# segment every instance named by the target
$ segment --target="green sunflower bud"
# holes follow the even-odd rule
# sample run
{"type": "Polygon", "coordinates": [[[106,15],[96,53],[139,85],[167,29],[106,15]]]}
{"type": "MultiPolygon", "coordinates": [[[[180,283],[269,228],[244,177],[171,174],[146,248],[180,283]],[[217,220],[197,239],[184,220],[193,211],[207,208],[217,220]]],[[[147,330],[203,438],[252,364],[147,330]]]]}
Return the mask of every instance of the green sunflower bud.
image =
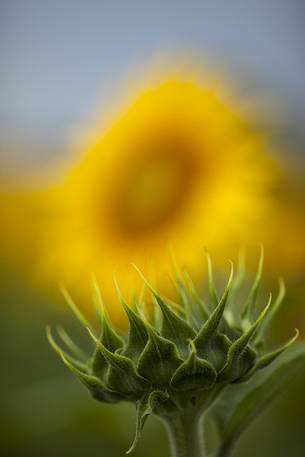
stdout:
{"type": "MultiPolygon", "coordinates": [[[[171,436],[172,456],[198,457],[203,455],[200,437],[200,418],[209,410],[215,421],[224,424],[225,416],[218,404],[227,400],[226,415],[229,399],[238,410],[238,395],[243,401],[243,392],[251,393],[251,380],[254,379],[253,391],[257,392],[257,384],[260,374],[264,373],[266,386],[271,365],[277,369],[281,369],[281,363],[274,362],[296,341],[298,333],[281,347],[269,352],[265,351],[265,333],[284,296],[284,287],[281,281],[278,297],[272,302],[271,296],[262,311],[258,312],[256,308],[256,300],[261,279],[263,264],[263,253],[261,253],[257,274],[243,307],[237,306],[237,295],[243,281],[243,267],[234,276],[232,264],[228,281],[220,299],[214,284],[211,261],[208,257],[210,303],[206,305],[197,292],[189,276],[175,269],[175,280],[180,303],[174,304],[158,293],[139,272],[151,294],[154,305],[154,318],[148,318],[144,310],[129,306],[123,298],[117,285],[117,291],[129,321],[129,333],[127,337],[120,336],[111,325],[102,303],[98,286],[94,280],[94,300],[98,307],[101,324],[100,334],[96,334],[87,320],[77,308],[68,293],[64,291],[65,298],[77,317],[86,328],[94,344],[94,350],[91,356],[86,358],[83,353],[62,329],[58,334],[69,349],[69,354],[59,347],[48,328],[47,335],[51,345],[71,371],[79,378],[95,399],[103,402],[114,403],[121,401],[133,402],[136,406],[137,418],[135,439],[128,453],[135,448],[146,420],[151,414],[155,414],[165,422],[171,436]]],[[[221,442],[215,456],[227,456],[237,437],[234,437],[225,445],[221,442]]],[[[288,362],[295,362],[304,356],[305,350],[292,354],[288,362]]],[[[277,384],[267,389],[267,400],[273,396],[277,384]]],[[[247,407],[239,415],[238,424],[247,418],[247,407]]],[[[266,388],[262,395],[266,395],[266,388]]]]}

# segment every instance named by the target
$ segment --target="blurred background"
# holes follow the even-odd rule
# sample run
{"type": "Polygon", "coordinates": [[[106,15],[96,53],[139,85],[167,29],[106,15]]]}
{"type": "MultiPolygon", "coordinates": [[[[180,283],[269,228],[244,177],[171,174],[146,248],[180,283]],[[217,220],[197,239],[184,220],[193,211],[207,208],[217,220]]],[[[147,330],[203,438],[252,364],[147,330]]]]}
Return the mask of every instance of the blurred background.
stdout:
{"type": "MultiPolygon", "coordinates": [[[[214,1],[132,1],[0,0],[0,205],[1,215],[0,302],[0,339],[3,359],[0,382],[0,454],[4,456],[96,456],[119,457],[128,449],[134,433],[134,409],[128,405],[108,406],[92,401],[83,388],[65,369],[48,345],[45,335],[46,324],[63,325],[86,346],[88,340],[67,310],[54,282],[46,287],[28,272],[34,268],[39,271],[42,252],[35,239],[39,236],[37,210],[30,209],[25,195],[45,192],[73,159],[73,145],[79,151],[78,139],[82,132],[96,124],[95,111],[104,113],[120,91],[157,57],[186,55],[222,75],[234,88],[245,109],[256,112],[256,128],[266,136],[287,174],[276,193],[276,206],[282,209],[260,223],[270,225],[266,242],[271,248],[266,287],[274,287],[277,276],[283,273],[288,287],[287,297],[270,336],[274,345],[291,335],[293,328],[298,327],[304,340],[305,332],[305,256],[304,210],[305,206],[304,176],[305,118],[305,8],[303,0],[258,0],[214,1]]],[[[282,397],[273,404],[242,438],[234,456],[305,456],[305,414],[304,377],[303,372],[282,397]]],[[[150,418],[134,456],[169,456],[165,433],[156,419],[150,418]]],[[[221,257],[216,244],[212,253],[221,257]]],[[[44,228],[50,224],[44,213],[44,228]]]]}

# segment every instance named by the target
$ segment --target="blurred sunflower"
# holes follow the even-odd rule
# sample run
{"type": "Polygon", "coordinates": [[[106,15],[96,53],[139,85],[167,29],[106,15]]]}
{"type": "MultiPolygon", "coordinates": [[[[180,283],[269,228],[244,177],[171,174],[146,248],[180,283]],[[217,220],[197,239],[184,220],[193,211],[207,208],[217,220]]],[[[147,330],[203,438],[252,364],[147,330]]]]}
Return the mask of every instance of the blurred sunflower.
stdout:
{"type": "Polygon", "coordinates": [[[9,210],[6,216],[8,238],[22,239],[23,246],[18,247],[18,256],[24,256],[26,247],[28,264],[34,265],[39,277],[53,283],[60,281],[81,298],[88,297],[89,273],[94,272],[100,281],[106,302],[110,303],[114,320],[119,323],[122,314],[114,292],[112,274],[117,274],[123,293],[132,294],[138,287],[137,277],[129,262],[134,262],[148,277],[157,279],[160,288],[167,289],[170,282],[167,276],[169,268],[169,244],[173,246],[179,263],[185,265],[194,274],[201,272],[203,246],[207,246],[213,253],[213,257],[223,259],[243,243],[269,242],[270,226],[274,202],[273,197],[281,177],[280,169],[263,138],[240,113],[239,109],[220,84],[203,84],[200,77],[172,72],[140,88],[131,101],[122,106],[115,118],[104,125],[102,121],[73,164],[64,172],[62,180],[45,192],[30,196],[27,204],[16,205],[32,209],[20,219],[20,212],[9,210]],[[24,242],[26,233],[31,233],[31,244],[24,242]],[[16,218],[13,232],[11,219],[16,218]]]}

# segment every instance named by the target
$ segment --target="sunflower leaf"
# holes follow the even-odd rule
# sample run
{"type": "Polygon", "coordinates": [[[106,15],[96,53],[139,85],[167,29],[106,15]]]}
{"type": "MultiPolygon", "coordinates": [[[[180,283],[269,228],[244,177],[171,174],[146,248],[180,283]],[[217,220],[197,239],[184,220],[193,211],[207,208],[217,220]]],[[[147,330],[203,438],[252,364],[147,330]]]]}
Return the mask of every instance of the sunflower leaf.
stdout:
{"type": "Polygon", "coordinates": [[[217,427],[221,443],[220,447],[213,456],[218,457],[228,454],[242,433],[261,412],[269,405],[272,400],[288,386],[290,381],[297,375],[299,371],[305,368],[305,344],[303,343],[290,349],[286,352],[277,360],[266,368],[258,372],[244,384],[233,384],[226,387],[209,411],[210,416],[212,417],[217,427]]]}

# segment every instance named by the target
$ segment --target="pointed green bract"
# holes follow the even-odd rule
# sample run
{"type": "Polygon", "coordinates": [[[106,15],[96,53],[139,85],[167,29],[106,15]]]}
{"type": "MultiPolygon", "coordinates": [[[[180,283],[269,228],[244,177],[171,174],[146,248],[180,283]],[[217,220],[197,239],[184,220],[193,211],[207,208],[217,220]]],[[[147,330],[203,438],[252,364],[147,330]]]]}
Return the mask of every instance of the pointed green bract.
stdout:
{"type": "Polygon", "coordinates": [[[174,252],[175,251],[171,248],[170,252],[171,256],[171,260],[174,276],[173,282],[179,297],[181,305],[182,305],[185,311],[186,321],[191,324],[191,308],[189,300],[187,294],[186,288],[183,280],[182,275],[178,266],[174,252]]]}
{"type": "Polygon", "coordinates": [[[258,358],[255,364],[251,370],[240,380],[242,382],[247,380],[256,372],[267,367],[272,363],[291,346],[292,346],[294,342],[298,339],[299,335],[299,331],[296,329],[295,335],[291,338],[288,342],[277,349],[265,354],[258,358]]]}
{"type": "Polygon", "coordinates": [[[259,331],[259,335],[257,336],[264,335],[268,329],[268,328],[271,324],[273,319],[278,311],[282,302],[283,302],[285,296],[286,290],[284,281],[280,277],[279,282],[279,287],[278,294],[274,302],[271,306],[269,311],[261,325],[259,331]]]}
{"type": "Polygon", "coordinates": [[[76,359],[67,353],[62,349],[60,347],[53,338],[50,327],[47,327],[46,331],[48,340],[50,344],[57,354],[61,357],[64,362],[69,368],[74,367],[74,368],[85,372],[88,371],[87,365],[84,363],[76,359]]]}
{"type": "Polygon", "coordinates": [[[117,281],[115,279],[115,284],[118,295],[121,303],[123,307],[128,318],[129,324],[129,330],[128,341],[123,350],[122,354],[136,361],[143,350],[146,344],[148,339],[148,335],[145,324],[142,319],[134,310],[129,307],[122,294],[119,288],[117,281]]]}
{"type": "Polygon", "coordinates": [[[100,319],[101,323],[106,312],[102,298],[101,292],[96,278],[95,275],[92,275],[92,288],[93,302],[95,306],[97,314],[100,319]]]}
{"type": "Polygon", "coordinates": [[[94,281],[95,299],[96,305],[97,307],[100,306],[101,333],[101,338],[100,340],[103,344],[109,351],[114,352],[118,349],[122,348],[124,344],[124,340],[120,337],[110,324],[109,319],[107,315],[106,310],[103,304],[99,288],[96,281],[94,281]]]}
{"type": "Polygon", "coordinates": [[[137,396],[138,392],[145,392],[149,386],[149,382],[138,374],[133,361],[126,357],[116,353],[113,353],[106,348],[101,342],[97,340],[90,330],[88,329],[90,335],[97,345],[109,366],[108,379],[109,386],[113,389],[118,391],[123,394],[133,397],[137,396]]]}
{"type": "Polygon", "coordinates": [[[138,270],[144,281],[147,286],[153,295],[157,303],[161,310],[162,314],[161,334],[166,338],[176,344],[179,352],[185,355],[188,345],[189,340],[195,337],[195,332],[186,321],[173,311],[166,303],[163,299],[158,293],[148,282],[143,276],[141,272],[138,270]]]}
{"type": "Polygon", "coordinates": [[[182,360],[179,356],[178,351],[174,343],[157,334],[153,328],[148,327],[149,337],[148,341],[138,361],[138,370],[140,374],[151,382],[153,386],[160,387],[164,387],[169,386],[172,375],[175,370],[182,362],[182,360]]]}
{"type": "MultiPolygon", "coordinates": [[[[118,349],[122,348],[124,344],[123,340],[121,339],[110,325],[105,315],[102,319],[102,327],[100,336],[99,341],[105,348],[111,352],[114,352],[118,349]]],[[[103,378],[108,366],[107,361],[97,345],[94,352],[92,357],[91,364],[93,372],[99,375],[103,378]]]]}
{"type": "Polygon", "coordinates": [[[96,279],[92,282],[94,301],[100,320],[100,337],[96,336],[85,316],[77,307],[65,288],[63,293],[70,307],[82,325],[87,329],[94,344],[94,351],[89,358],[74,342],[63,329],[59,328],[58,333],[67,350],[63,350],[54,339],[48,327],[47,334],[50,344],[66,365],[97,400],[110,403],[129,401],[136,403],[137,417],[135,438],[128,453],[133,451],[140,437],[144,425],[150,414],[155,414],[166,422],[171,430],[181,426],[182,417],[186,423],[184,437],[176,433],[176,439],[181,446],[183,457],[199,457],[200,444],[186,443],[196,436],[191,429],[198,417],[207,411],[215,420],[220,433],[221,443],[213,457],[226,456],[242,430],[280,389],[290,377],[284,370],[292,368],[292,361],[305,364],[305,348],[294,355],[292,346],[298,336],[298,332],[289,342],[270,352],[264,350],[265,334],[285,295],[284,282],[280,281],[278,296],[272,304],[271,296],[267,305],[257,318],[256,303],[263,270],[263,249],[261,253],[256,275],[245,304],[241,309],[236,302],[245,276],[243,260],[241,258],[235,278],[232,264],[227,284],[219,300],[214,281],[211,258],[207,254],[208,270],[208,284],[211,306],[206,306],[187,273],[182,274],[173,257],[174,281],[180,303],[175,303],[164,297],[151,285],[137,268],[145,286],[150,290],[154,313],[148,313],[143,297],[134,297],[131,304],[125,300],[115,279],[118,296],[129,320],[129,333],[122,338],[114,329],[107,314],[96,279]],[[187,448],[193,450],[185,454],[187,448]]]}
{"type": "Polygon", "coordinates": [[[208,319],[203,325],[194,340],[194,343],[200,357],[217,363],[217,369],[226,355],[226,348],[228,349],[230,342],[228,338],[225,335],[217,333],[217,329],[223,316],[224,311],[228,298],[233,278],[233,266],[231,266],[231,270],[228,282],[221,299],[216,307],[208,319]],[[218,351],[219,347],[221,351],[218,351]]]}
{"type": "Polygon", "coordinates": [[[189,344],[189,340],[194,338],[196,334],[194,330],[179,316],[170,308],[160,296],[155,296],[156,300],[162,312],[163,317],[162,322],[161,335],[175,343],[181,355],[185,355],[189,344]]]}
{"type": "Polygon", "coordinates": [[[129,331],[128,342],[126,345],[122,354],[132,359],[137,360],[139,356],[143,350],[147,342],[148,338],[148,334],[144,323],[140,316],[135,312],[126,304],[124,304],[124,308],[129,320],[129,331]]]}
{"type": "Polygon", "coordinates": [[[136,428],[135,437],[133,442],[130,448],[125,454],[130,454],[136,447],[141,435],[142,430],[146,421],[150,415],[154,412],[155,408],[160,404],[164,402],[169,398],[168,394],[163,392],[160,390],[155,390],[146,395],[136,403],[136,428]]]}
{"type": "Polygon", "coordinates": [[[91,325],[87,319],[76,305],[71,296],[66,289],[62,286],[61,285],[60,289],[67,303],[74,314],[79,321],[84,327],[88,327],[91,328],[91,325]]]}
{"type": "Polygon", "coordinates": [[[255,334],[258,328],[261,324],[271,304],[272,295],[270,294],[269,300],[267,305],[262,312],[259,317],[244,334],[239,337],[230,347],[228,352],[227,361],[224,367],[219,374],[219,379],[231,382],[237,379],[246,373],[250,369],[251,369],[255,359],[256,355],[253,349],[249,348],[248,344],[255,334]]]}
{"type": "Polygon", "coordinates": [[[188,273],[185,270],[184,274],[185,280],[189,291],[190,297],[190,298],[194,304],[198,307],[201,319],[205,321],[209,316],[209,311],[204,301],[200,296],[196,289],[194,284],[188,273]]]}
{"type": "Polygon", "coordinates": [[[192,344],[191,352],[188,357],[183,364],[178,367],[171,380],[171,387],[177,390],[187,391],[192,390],[198,390],[207,389],[212,387],[216,380],[217,374],[211,363],[206,360],[200,359],[197,356],[196,350],[194,344],[192,344]]]}
{"type": "MultiPolygon", "coordinates": [[[[99,313],[101,327],[100,332],[99,342],[107,349],[111,352],[115,352],[116,350],[121,349],[124,345],[124,341],[111,326],[102,299],[101,295],[100,290],[95,277],[93,277],[93,293],[94,301],[96,308],[99,313]]],[[[108,370],[108,365],[107,361],[105,357],[102,353],[97,345],[91,359],[91,365],[93,372],[97,375],[101,377],[101,379],[105,379],[107,368],[108,370]]]]}
{"type": "Polygon", "coordinates": [[[246,276],[245,259],[245,250],[241,249],[239,253],[238,258],[237,270],[233,283],[231,292],[231,296],[233,300],[235,300],[240,291],[246,276]]]}
{"type": "Polygon", "coordinates": [[[101,401],[110,402],[112,403],[121,400],[122,398],[119,393],[114,391],[105,385],[100,379],[93,375],[89,374],[87,366],[78,362],[78,361],[72,358],[59,347],[52,336],[49,326],[47,329],[47,336],[49,341],[51,345],[54,349],[61,357],[66,366],[74,373],[81,382],[90,392],[93,397],[101,401]]]}
{"type": "Polygon", "coordinates": [[[62,327],[58,327],[57,330],[60,337],[65,344],[66,346],[75,356],[84,361],[88,359],[88,357],[82,349],[78,347],[75,343],[70,337],[67,333],[62,327]]]}
{"type": "Polygon", "coordinates": [[[245,304],[244,309],[242,314],[243,318],[247,317],[249,321],[254,318],[255,314],[255,308],[254,308],[256,301],[259,288],[260,284],[261,284],[263,268],[264,260],[264,251],[262,246],[261,245],[260,255],[257,272],[256,275],[254,282],[251,288],[245,304]]]}
{"type": "Polygon", "coordinates": [[[213,307],[217,307],[219,301],[218,296],[214,282],[214,277],[213,273],[212,262],[209,254],[207,252],[206,254],[207,258],[208,272],[208,278],[209,292],[213,307]]]}
{"type": "Polygon", "coordinates": [[[109,351],[114,352],[118,349],[122,348],[124,345],[124,341],[115,331],[111,326],[108,321],[106,317],[102,321],[101,340],[102,343],[109,351]]]}

